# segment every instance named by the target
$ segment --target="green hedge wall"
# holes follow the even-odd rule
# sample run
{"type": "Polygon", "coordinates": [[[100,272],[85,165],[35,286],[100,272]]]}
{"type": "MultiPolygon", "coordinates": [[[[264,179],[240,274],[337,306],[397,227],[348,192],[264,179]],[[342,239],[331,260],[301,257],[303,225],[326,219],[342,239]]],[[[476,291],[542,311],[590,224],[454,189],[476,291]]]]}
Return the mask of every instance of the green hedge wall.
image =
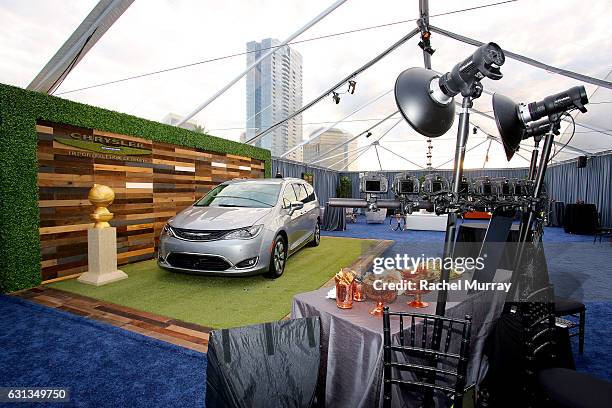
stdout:
{"type": "Polygon", "coordinates": [[[37,175],[38,167],[36,122],[41,120],[116,133],[141,137],[146,139],[210,151],[240,155],[265,161],[265,177],[271,176],[271,153],[267,150],[224,139],[202,134],[124,114],[6,85],[0,83],[0,294],[39,285],[40,281],[40,253],[37,175]]]}

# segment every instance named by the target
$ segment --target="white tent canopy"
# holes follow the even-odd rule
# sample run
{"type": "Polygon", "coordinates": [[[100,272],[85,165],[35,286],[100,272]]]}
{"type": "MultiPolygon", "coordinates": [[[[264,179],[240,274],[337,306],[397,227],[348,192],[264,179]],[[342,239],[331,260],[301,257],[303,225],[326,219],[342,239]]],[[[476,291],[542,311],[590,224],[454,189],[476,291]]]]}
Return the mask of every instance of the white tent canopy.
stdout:
{"type": "MultiPolygon", "coordinates": [[[[56,91],[56,95],[160,121],[169,112],[187,113],[245,69],[245,42],[269,37],[284,38],[332,4],[331,0],[319,0],[293,4],[276,0],[253,3],[243,0],[222,6],[212,0],[167,2],[160,0],[134,3],[86,55],[56,91]]],[[[553,66],[611,82],[609,61],[612,54],[612,41],[606,30],[612,11],[603,4],[591,4],[588,8],[576,0],[558,1],[553,8],[539,2],[509,1],[494,4],[480,0],[457,2],[430,1],[430,24],[483,42],[495,41],[505,49],[553,66]]],[[[368,0],[349,0],[289,45],[303,56],[303,102],[311,101],[415,28],[419,10],[416,3],[383,1],[374,6],[368,0]]],[[[340,122],[334,126],[357,135],[396,110],[393,95],[389,94],[343,121],[348,114],[392,87],[399,72],[411,66],[424,66],[417,35],[356,77],[357,89],[354,95],[343,93],[338,106],[328,96],[304,112],[301,117],[303,135],[310,135],[313,130],[340,122]]],[[[78,3],[79,11],[71,14],[41,2],[39,8],[28,5],[27,12],[15,3],[3,30],[10,31],[22,15],[31,17],[33,9],[41,13],[30,23],[39,27],[27,34],[34,45],[20,70],[8,70],[4,81],[23,86],[31,81],[45,61],[66,40],[66,28],[61,34],[47,32],[56,26],[76,28],[96,1],[78,3]],[[51,20],[57,23],[52,25],[42,23],[51,20]]],[[[612,148],[612,90],[585,84],[590,98],[589,112],[574,117],[578,124],[569,145],[578,150],[565,149],[555,156],[555,161],[571,160],[581,151],[595,154],[612,148]]],[[[486,90],[500,92],[518,101],[529,102],[584,82],[508,59],[502,68],[505,77],[499,81],[483,80],[486,90]]],[[[426,164],[427,140],[402,121],[380,140],[380,148],[367,150],[354,165],[353,169],[374,170],[379,168],[378,156],[386,169],[415,169],[426,164]]],[[[245,129],[245,82],[241,80],[194,117],[210,134],[237,140],[245,129]]],[[[527,166],[531,141],[522,144],[526,149],[507,163],[501,145],[489,137],[498,135],[494,121],[474,113],[470,120],[479,130],[469,138],[465,168],[523,167],[527,166]]],[[[473,52],[474,46],[434,33],[431,40],[436,53],[431,57],[432,68],[443,73],[473,52]]],[[[447,134],[432,140],[433,168],[447,162],[453,155],[457,122],[447,134]]],[[[356,139],[359,147],[364,147],[385,133],[396,122],[397,114],[372,131],[373,137],[356,139]]],[[[491,95],[483,94],[473,108],[491,115],[491,95]]],[[[566,144],[572,132],[572,125],[565,122],[559,142],[566,144]]],[[[8,55],[16,46],[8,42],[0,48],[8,55]]],[[[450,160],[443,168],[453,167],[450,160]]]]}

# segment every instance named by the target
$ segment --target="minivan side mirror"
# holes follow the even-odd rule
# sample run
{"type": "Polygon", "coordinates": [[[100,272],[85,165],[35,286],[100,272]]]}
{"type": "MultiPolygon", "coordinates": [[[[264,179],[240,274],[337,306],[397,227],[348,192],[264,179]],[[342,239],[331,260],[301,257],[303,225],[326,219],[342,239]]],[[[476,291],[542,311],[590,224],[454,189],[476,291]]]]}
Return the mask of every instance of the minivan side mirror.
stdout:
{"type": "Polygon", "coordinates": [[[303,209],[304,205],[301,201],[293,201],[290,203],[289,214],[290,215],[292,215],[295,211],[303,209]]]}

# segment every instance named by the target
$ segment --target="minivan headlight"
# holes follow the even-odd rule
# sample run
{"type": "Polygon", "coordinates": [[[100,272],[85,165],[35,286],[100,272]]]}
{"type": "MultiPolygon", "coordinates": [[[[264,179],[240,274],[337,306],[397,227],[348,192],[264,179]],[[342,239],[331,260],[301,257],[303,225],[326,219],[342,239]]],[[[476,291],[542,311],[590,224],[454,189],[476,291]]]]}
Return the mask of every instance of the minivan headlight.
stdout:
{"type": "Polygon", "coordinates": [[[167,236],[174,237],[175,235],[172,229],[169,224],[165,224],[161,232],[161,236],[167,236]]]}
{"type": "Polygon", "coordinates": [[[249,227],[237,229],[230,232],[223,237],[223,239],[249,239],[253,238],[259,234],[263,227],[263,225],[257,225],[249,227]]]}

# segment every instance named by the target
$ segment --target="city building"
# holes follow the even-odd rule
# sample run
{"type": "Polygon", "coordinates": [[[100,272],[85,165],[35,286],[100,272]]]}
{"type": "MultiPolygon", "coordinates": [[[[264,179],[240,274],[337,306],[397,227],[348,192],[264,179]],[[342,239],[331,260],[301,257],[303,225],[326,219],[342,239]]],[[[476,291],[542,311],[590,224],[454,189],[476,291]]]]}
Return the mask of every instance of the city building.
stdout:
{"type": "MultiPolygon", "coordinates": [[[[332,149],[348,141],[353,135],[337,128],[333,128],[324,132],[314,141],[305,145],[303,153],[304,157],[304,162],[307,163],[318,160],[320,156],[332,149]]],[[[333,169],[341,169],[352,161],[356,156],[354,151],[358,146],[357,141],[355,140],[334,151],[330,156],[335,156],[318,163],[315,165],[326,167],[330,167],[334,164],[333,169]]],[[[324,128],[320,128],[311,133],[310,138],[318,133],[324,128]]],[[[352,170],[351,165],[344,170],[352,170]]]]}
{"type": "MultiPolygon", "coordinates": [[[[246,140],[250,139],[273,124],[283,119],[302,106],[302,58],[300,54],[286,45],[259,64],[247,74],[246,83],[246,140]]],[[[257,141],[255,145],[271,150],[273,156],[279,156],[298,144],[302,141],[302,120],[301,115],[278,127],[257,141]]],[[[271,48],[281,43],[277,40],[268,38],[260,42],[252,41],[247,43],[247,66],[251,64],[271,48]]],[[[303,156],[300,148],[286,157],[289,159],[301,161],[303,156]]]]}
{"type": "MultiPolygon", "coordinates": [[[[170,125],[175,126],[182,120],[184,116],[173,113],[169,113],[162,119],[162,123],[170,125]]],[[[188,121],[183,124],[179,127],[194,131],[200,129],[204,129],[200,126],[196,122],[192,121],[188,121]]]]}

